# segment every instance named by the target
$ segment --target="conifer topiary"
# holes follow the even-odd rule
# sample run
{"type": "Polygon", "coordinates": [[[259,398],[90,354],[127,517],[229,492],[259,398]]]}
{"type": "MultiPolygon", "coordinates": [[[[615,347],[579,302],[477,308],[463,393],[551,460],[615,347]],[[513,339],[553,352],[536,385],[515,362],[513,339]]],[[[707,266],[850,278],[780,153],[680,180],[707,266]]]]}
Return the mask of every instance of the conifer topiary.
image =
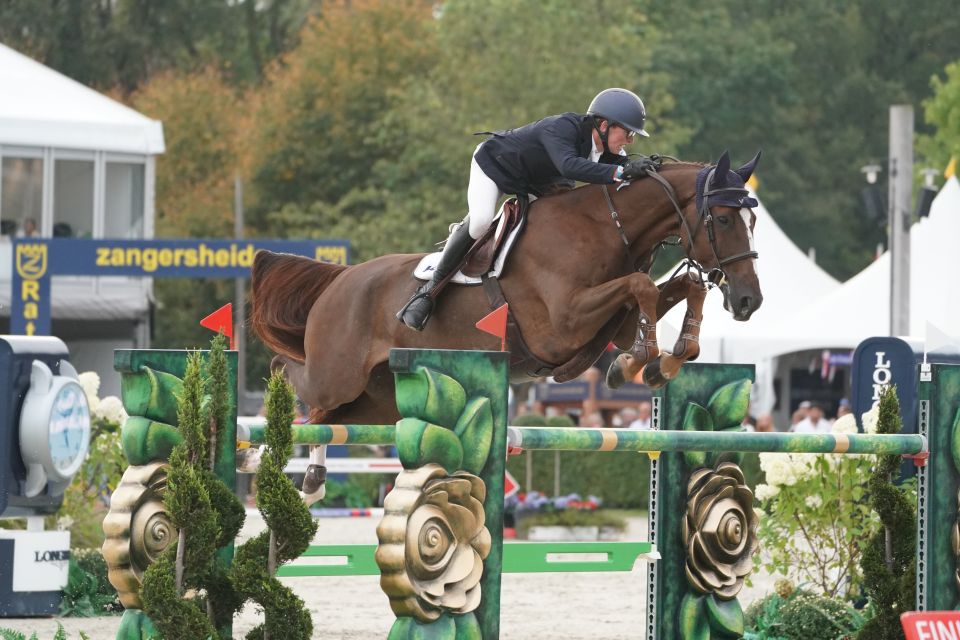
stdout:
{"type": "Polygon", "coordinates": [[[293,451],[291,423],[294,417],[294,392],[278,370],[268,381],[266,405],[267,412],[266,445],[257,474],[257,505],[268,527],[262,534],[246,542],[237,550],[233,570],[234,584],[244,599],[251,599],[262,605],[266,622],[247,633],[248,640],[261,640],[266,632],[268,637],[284,640],[308,640],[312,634],[311,616],[302,599],[276,579],[275,570],[281,564],[299,556],[306,550],[316,531],[317,525],[292,482],[282,471],[293,451]]]}
{"type": "MultiPolygon", "coordinates": [[[[872,603],[876,615],[864,625],[857,636],[858,640],[891,640],[904,638],[899,615],[913,609],[915,588],[915,537],[916,529],[915,506],[909,498],[906,490],[895,485],[893,480],[899,472],[902,459],[898,454],[879,456],[868,486],[870,506],[879,516],[883,526],[869,542],[861,557],[865,590],[872,603]]],[[[877,425],[877,434],[892,434],[900,432],[902,424],[895,386],[888,386],[881,392],[877,425]]]]}

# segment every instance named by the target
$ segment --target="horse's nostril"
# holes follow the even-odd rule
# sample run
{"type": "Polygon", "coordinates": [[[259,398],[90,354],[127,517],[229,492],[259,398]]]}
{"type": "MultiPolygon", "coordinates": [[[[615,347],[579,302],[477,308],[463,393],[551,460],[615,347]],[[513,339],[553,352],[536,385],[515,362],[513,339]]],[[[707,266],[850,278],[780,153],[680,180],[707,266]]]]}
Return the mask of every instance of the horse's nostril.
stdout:
{"type": "Polygon", "coordinates": [[[753,299],[749,296],[743,296],[740,301],[740,309],[745,311],[751,310],[753,308],[752,303],[753,299]]]}

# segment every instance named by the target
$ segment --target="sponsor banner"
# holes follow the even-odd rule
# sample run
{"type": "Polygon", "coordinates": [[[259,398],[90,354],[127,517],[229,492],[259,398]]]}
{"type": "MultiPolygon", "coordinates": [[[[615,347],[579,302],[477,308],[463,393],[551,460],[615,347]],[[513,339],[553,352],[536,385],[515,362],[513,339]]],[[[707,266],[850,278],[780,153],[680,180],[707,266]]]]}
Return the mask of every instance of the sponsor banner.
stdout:
{"type": "Polygon", "coordinates": [[[48,335],[50,331],[50,277],[59,275],[179,278],[229,278],[248,277],[256,251],[263,249],[306,256],[320,261],[338,264],[349,264],[349,243],[341,240],[293,240],[259,239],[228,240],[208,239],[117,240],[113,239],[27,238],[14,240],[11,307],[11,334],[48,335]]]}
{"type": "Polygon", "coordinates": [[[859,344],[854,354],[851,382],[851,407],[862,432],[861,414],[871,409],[879,400],[879,395],[884,387],[891,384],[896,385],[901,415],[903,422],[902,433],[916,433],[915,419],[916,415],[916,357],[911,347],[903,340],[893,337],[873,337],[865,340],[859,344]]]}
{"type": "Polygon", "coordinates": [[[14,550],[12,592],[42,592],[62,590],[67,584],[70,555],[70,533],[66,531],[0,531],[0,538],[14,539],[14,550]]]}

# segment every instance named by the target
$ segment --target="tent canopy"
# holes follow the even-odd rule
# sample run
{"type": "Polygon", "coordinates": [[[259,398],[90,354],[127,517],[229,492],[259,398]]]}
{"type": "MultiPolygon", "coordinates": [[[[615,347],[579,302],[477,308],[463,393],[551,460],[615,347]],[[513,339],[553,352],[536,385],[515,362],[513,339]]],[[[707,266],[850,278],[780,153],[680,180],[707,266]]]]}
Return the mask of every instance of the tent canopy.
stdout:
{"type": "MultiPolygon", "coordinates": [[[[757,333],[775,333],[784,320],[840,286],[839,282],[807,257],[780,228],[758,198],[759,205],[753,210],[756,216],[755,231],[755,246],[760,258],[756,261],[764,302],[748,322],[736,322],[730,313],[723,308],[723,298],[720,290],[712,290],[706,298],[701,336],[702,361],[725,362],[749,362],[753,359],[729,353],[731,343],[737,345],[744,341],[751,342],[757,333]]],[[[662,344],[671,345],[685,313],[685,305],[681,303],[666,315],[662,344]]]]}
{"type": "MultiPolygon", "coordinates": [[[[804,296],[805,302],[774,324],[749,322],[750,333],[726,337],[725,355],[732,351],[751,360],[807,349],[830,348],[854,348],[867,337],[890,335],[890,257],[887,251],[862,271],[839,287],[819,297],[804,296]]],[[[954,275],[957,269],[952,263],[960,233],[960,184],[954,176],[945,183],[933,204],[929,216],[912,225],[910,236],[910,336],[925,336],[928,322],[951,336],[960,336],[960,283],[954,275]]]]}
{"type": "Polygon", "coordinates": [[[153,120],[5,46],[0,44],[0,123],[0,144],[107,151],[152,155],[164,153],[162,122],[153,120]]]}

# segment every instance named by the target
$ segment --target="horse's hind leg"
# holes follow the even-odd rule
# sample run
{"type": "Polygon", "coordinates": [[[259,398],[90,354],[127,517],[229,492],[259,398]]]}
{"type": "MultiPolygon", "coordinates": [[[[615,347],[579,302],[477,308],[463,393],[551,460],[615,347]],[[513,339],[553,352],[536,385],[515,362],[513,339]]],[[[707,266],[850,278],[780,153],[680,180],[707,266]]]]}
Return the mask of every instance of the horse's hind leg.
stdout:
{"type": "Polygon", "coordinates": [[[643,380],[651,386],[658,387],[663,385],[676,376],[682,366],[685,362],[695,360],[700,354],[699,338],[703,306],[707,290],[703,283],[689,276],[684,276],[683,283],[686,287],[687,308],[681,328],[680,334],[671,352],[666,352],[643,368],[643,380]]]}

